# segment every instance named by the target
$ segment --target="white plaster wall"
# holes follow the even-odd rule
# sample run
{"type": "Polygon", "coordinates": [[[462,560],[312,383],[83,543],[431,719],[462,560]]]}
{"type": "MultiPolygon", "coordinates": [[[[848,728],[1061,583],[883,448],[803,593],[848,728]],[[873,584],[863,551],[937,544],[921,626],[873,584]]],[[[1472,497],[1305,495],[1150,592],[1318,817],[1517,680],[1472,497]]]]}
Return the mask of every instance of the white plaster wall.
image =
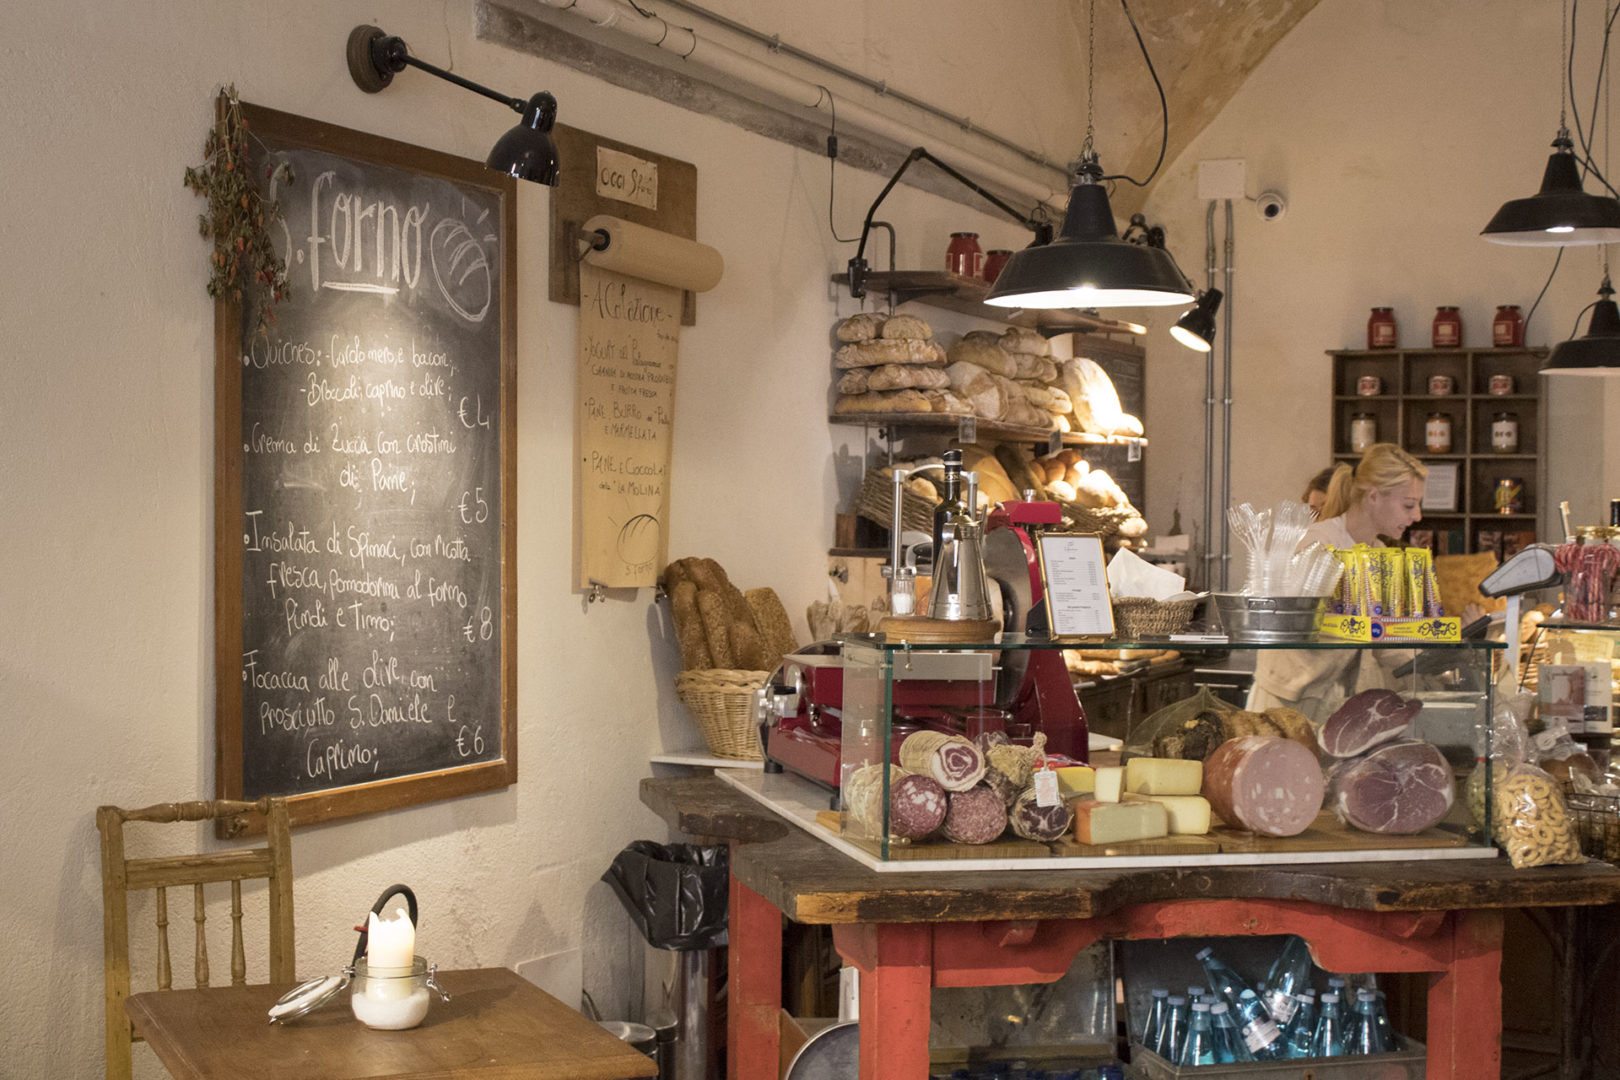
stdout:
{"type": "MultiPolygon", "coordinates": [[[[712,554],[745,586],[774,585],[797,618],[822,591],[836,495],[833,458],[844,437],[824,422],[832,321],[852,304],[834,299],[826,278],[850,253],[827,236],[826,161],[475,40],[469,4],[137,2],[0,7],[0,93],[5,154],[0,290],[0,732],[0,940],[0,1076],[93,1077],[101,1071],[101,904],[93,808],[212,796],[212,326],[195,198],[180,186],[181,169],[198,158],[217,86],[234,81],[245,100],[479,159],[512,117],[474,96],[412,71],[375,98],[355,90],[343,66],[343,39],[354,24],[377,20],[424,56],[515,94],[553,89],[564,121],[698,164],[700,236],[724,252],[729,272],[684,337],[677,393],[671,555],[712,554]]],[[[352,924],[386,884],[408,881],[423,899],[423,947],[444,966],[515,965],[547,954],[583,949],[583,981],[608,1011],[623,1014],[632,996],[625,923],[597,878],[623,843],[663,832],[635,795],[649,754],[698,740],[672,696],[673,652],[648,592],[587,607],[571,586],[574,309],[546,302],[547,191],[527,184],[519,194],[518,606],[520,779],[515,788],[294,833],[299,972],[328,973],[349,956],[352,924]]],[[[1019,243],[1019,229],[902,187],[884,213],[901,227],[901,263],[933,264],[951,228],[979,227],[989,246],[1019,243]]],[[[839,228],[850,232],[882,180],[841,171],[839,228]]],[[[176,971],[189,971],[188,899],[175,898],[176,971]]],[[[162,1075],[148,1049],[137,1047],[138,1076],[162,1075]]],[[[215,981],[227,967],[224,938],[213,938],[215,981]]],[[[250,955],[250,977],[264,978],[262,955],[250,955]]],[[[992,76],[981,94],[1007,93],[992,76]]],[[[212,842],[182,827],[187,844],[212,842]]]]}
{"type": "MultiPolygon", "coordinates": [[[[1331,392],[1327,349],[1364,347],[1367,313],[1374,304],[1395,307],[1404,346],[1426,346],[1436,305],[1461,306],[1467,346],[1488,346],[1495,305],[1518,302],[1527,312],[1552,267],[1554,251],[1493,246],[1477,235],[1502,201],[1535,192],[1558,119],[1559,4],[1554,0],[1323,0],[1257,68],[1215,120],[1173,164],[1150,199],[1150,218],[1163,221],[1182,268],[1203,285],[1205,205],[1197,196],[1197,164],[1202,159],[1240,157],[1248,162],[1248,195],[1273,187],[1286,193],[1290,207],[1282,220],[1263,224],[1250,202],[1236,207],[1237,266],[1234,347],[1233,499],[1261,504],[1297,495],[1311,474],[1330,463],[1331,392]]],[[[1163,319],[1149,341],[1149,518],[1158,530],[1179,505],[1186,527],[1198,520],[1202,470],[1203,362],[1162,334],[1163,319]]],[[[1571,248],[1529,330],[1530,344],[1552,344],[1569,337],[1575,313],[1593,298],[1601,276],[1595,248],[1571,248]]],[[[1570,431],[1576,451],[1554,462],[1554,481],[1539,503],[1555,506],[1567,477],[1602,453],[1596,439],[1570,431]]],[[[1577,81],[1589,110],[1595,24],[1603,12],[1583,6],[1577,81]]],[[[1595,384],[1579,379],[1552,399],[1554,426],[1565,423],[1562,394],[1583,395],[1595,384]]]]}

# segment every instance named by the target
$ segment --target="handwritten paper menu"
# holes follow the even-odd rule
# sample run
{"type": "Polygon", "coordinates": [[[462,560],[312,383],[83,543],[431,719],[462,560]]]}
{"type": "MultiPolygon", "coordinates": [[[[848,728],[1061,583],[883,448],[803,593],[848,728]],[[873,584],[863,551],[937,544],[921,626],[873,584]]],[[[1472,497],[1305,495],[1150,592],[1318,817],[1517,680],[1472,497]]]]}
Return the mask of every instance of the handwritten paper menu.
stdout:
{"type": "Polygon", "coordinates": [[[1089,534],[1043,533],[1038,538],[1050,627],[1053,637],[1104,637],[1113,634],[1114,625],[1104,552],[1100,536],[1089,534]]]}
{"type": "Polygon", "coordinates": [[[219,542],[221,602],[220,709],[240,733],[238,759],[220,763],[243,797],[304,794],[501,761],[510,690],[511,611],[509,594],[511,378],[508,358],[507,203],[497,177],[484,187],[309,147],[301,139],[279,137],[272,113],[255,127],[257,167],[289,165],[273,182],[285,216],[277,231],[293,287],[268,336],[256,335],[251,311],[244,314],[236,372],[221,363],[219,468],[221,477],[219,542]],[[239,624],[226,615],[230,599],[239,600],[239,624]]]}
{"type": "Polygon", "coordinates": [[[677,289],[603,270],[586,262],[580,265],[581,298],[578,391],[580,586],[637,587],[653,585],[666,560],[673,397],[682,299],[677,289]]]}

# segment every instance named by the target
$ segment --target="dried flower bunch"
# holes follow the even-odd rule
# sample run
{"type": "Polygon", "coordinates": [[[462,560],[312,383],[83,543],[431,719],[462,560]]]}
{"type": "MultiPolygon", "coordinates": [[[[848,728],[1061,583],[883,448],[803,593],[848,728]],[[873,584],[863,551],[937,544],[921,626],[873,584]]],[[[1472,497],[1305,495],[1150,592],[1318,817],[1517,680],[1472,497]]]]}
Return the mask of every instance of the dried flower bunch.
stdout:
{"type": "MultiPolygon", "coordinates": [[[[255,182],[248,152],[249,129],[234,85],[220,91],[218,119],[205,140],[203,164],[185,169],[183,185],[207,200],[207,210],[199,216],[199,233],[213,242],[207,295],[242,302],[246,290],[257,292],[256,333],[266,334],[274,318],[273,305],[287,298],[290,288],[284,259],[276,253],[268,230],[282,217],[278,201],[268,197],[255,182]]],[[[263,169],[266,187],[293,181],[290,168],[284,163],[263,169]]]]}

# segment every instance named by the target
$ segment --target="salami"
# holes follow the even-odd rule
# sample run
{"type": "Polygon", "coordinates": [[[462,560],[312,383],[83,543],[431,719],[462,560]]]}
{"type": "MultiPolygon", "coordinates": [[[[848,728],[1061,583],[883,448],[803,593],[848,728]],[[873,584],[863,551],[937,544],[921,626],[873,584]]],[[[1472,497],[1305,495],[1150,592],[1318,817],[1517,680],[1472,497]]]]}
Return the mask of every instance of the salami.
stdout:
{"type": "Polygon", "coordinates": [[[986,767],[984,782],[1002,796],[1004,802],[1010,809],[1017,798],[1030,785],[1033,768],[1044,758],[1045,733],[1037,733],[1028,747],[1005,742],[984,748],[986,767]]]}
{"type": "MultiPolygon", "coordinates": [[[[896,766],[889,767],[889,832],[892,839],[921,840],[936,831],[943,822],[947,811],[946,792],[933,778],[908,773],[896,766]]],[[[873,764],[856,769],[845,786],[845,807],[861,834],[874,838],[882,834],[882,764],[873,764]]]]}
{"type": "Polygon", "coordinates": [[[1315,755],[1295,741],[1275,736],[1247,736],[1223,743],[1205,762],[1203,793],[1217,814],[1230,826],[1263,835],[1283,837],[1300,834],[1315,821],[1323,803],[1324,780],[1315,755]]]}
{"type": "Polygon", "coordinates": [[[1374,689],[1361,692],[1351,697],[1333,713],[1323,725],[1318,735],[1321,747],[1329,755],[1338,758],[1355,757],[1381,744],[1400,737],[1421,709],[1421,702],[1406,700],[1394,692],[1386,689],[1374,689]]]}
{"type": "Polygon", "coordinates": [[[907,737],[900,746],[899,762],[907,771],[930,776],[949,792],[961,792],[973,788],[985,775],[984,755],[973,742],[961,736],[931,731],[918,731],[907,737]]]}
{"type": "Polygon", "coordinates": [[[1051,807],[1039,806],[1034,789],[1027,789],[1017,797],[1009,814],[1011,826],[1015,834],[1024,839],[1044,842],[1058,839],[1067,833],[1073,822],[1074,814],[1067,802],[1060,800],[1051,807]]]}
{"type": "Polygon", "coordinates": [[[1006,808],[999,794],[986,787],[976,787],[964,791],[952,792],[948,797],[949,807],[942,827],[944,836],[954,842],[968,844],[983,844],[992,842],[1001,836],[1009,823],[1006,808]]]}
{"type": "Polygon", "coordinates": [[[1381,747],[1344,767],[1334,778],[1333,806],[1340,817],[1355,828],[1379,834],[1410,835],[1427,829],[1443,820],[1454,801],[1454,785],[1450,766],[1438,748],[1421,741],[1404,741],[1381,747]]]}

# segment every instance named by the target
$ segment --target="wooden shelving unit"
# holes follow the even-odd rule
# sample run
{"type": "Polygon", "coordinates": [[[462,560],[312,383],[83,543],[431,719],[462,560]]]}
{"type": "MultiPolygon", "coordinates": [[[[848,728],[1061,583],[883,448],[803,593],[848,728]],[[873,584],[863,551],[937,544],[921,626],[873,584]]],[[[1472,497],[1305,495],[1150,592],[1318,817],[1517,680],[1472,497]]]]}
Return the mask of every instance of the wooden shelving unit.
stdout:
{"type": "Polygon", "coordinates": [[[1333,373],[1333,418],[1331,448],[1333,461],[1354,463],[1360,456],[1350,451],[1350,423],[1357,413],[1371,413],[1377,424],[1379,441],[1395,442],[1430,465],[1458,466],[1458,497],[1454,511],[1427,510],[1415,530],[1433,530],[1437,551],[1455,554],[1502,549],[1503,544],[1533,538],[1545,482],[1544,433],[1547,427],[1539,373],[1548,352],[1543,348],[1330,350],[1333,373]],[[1497,412],[1512,412],[1519,423],[1519,446],[1514,453],[1496,453],[1491,448],[1491,423],[1497,412]],[[1432,455],[1425,447],[1425,423],[1432,412],[1447,414],[1452,423],[1452,452],[1432,455]],[[1509,477],[1523,481],[1523,511],[1513,514],[1495,513],[1494,493],[1498,480],[1509,477]],[[1373,397],[1355,394],[1357,381],[1366,374],[1382,379],[1382,393],[1373,397]],[[1456,394],[1430,395],[1429,378],[1449,374],[1456,384],[1456,394]],[[1513,394],[1489,395],[1490,377],[1503,374],[1514,378],[1513,394]]]}
{"type": "Polygon", "coordinates": [[[1054,430],[1020,426],[976,417],[925,413],[866,413],[828,416],[829,423],[917,431],[955,433],[959,442],[970,443],[984,438],[1005,441],[1045,444],[1057,437],[1060,446],[1083,446],[1147,447],[1147,437],[1107,436],[1084,432],[1061,433],[1054,430]]]}
{"type": "MultiPolygon", "coordinates": [[[[889,295],[896,304],[918,299],[932,306],[990,320],[1037,330],[1048,335],[1071,332],[1132,335],[1133,331],[1127,323],[1066,309],[1052,310],[1023,310],[988,305],[983,302],[992,287],[982,280],[944,271],[901,270],[867,273],[866,291],[889,295]]],[[[844,275],[834,275],[831,280],[836,284],[848,284],[844,275]]]]}

